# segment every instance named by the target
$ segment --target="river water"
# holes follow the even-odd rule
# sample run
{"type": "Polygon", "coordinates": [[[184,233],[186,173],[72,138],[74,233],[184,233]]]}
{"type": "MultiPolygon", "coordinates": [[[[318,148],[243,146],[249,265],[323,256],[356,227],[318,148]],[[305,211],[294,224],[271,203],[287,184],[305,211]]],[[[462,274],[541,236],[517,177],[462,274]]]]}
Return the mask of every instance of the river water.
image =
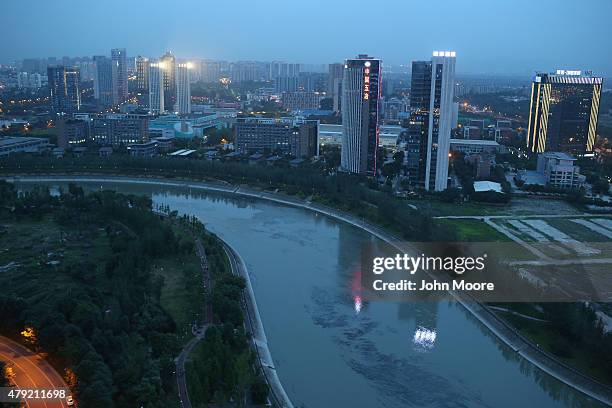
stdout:
{"type": "MultiPolygon", "coordinates": [[[[534,367],[503,344],[461,306],[453,301],[429,302],[368,302],[360,299],[355,289],[358,284],[357,270],[362,246],[367,243],[383,245],[378,239],[355,227],[312,212],[261,200],[185,187],[113,182],[81,182],[81,186],[89,190],[107,189],[151,196],[155,204],[166,204],[182,213],[193,214],[240,253],[248,269],[278,375],[296,407],[322,408],[342,407],[361,408],[392,407],[587,407],[600,405],[534,367]]],[[[55,190],[68,184],[63,182],[46,182],[55,190]]],[[[17,185],[23,189],[31,188],[32,182],[20,181],[17,185]]]]}

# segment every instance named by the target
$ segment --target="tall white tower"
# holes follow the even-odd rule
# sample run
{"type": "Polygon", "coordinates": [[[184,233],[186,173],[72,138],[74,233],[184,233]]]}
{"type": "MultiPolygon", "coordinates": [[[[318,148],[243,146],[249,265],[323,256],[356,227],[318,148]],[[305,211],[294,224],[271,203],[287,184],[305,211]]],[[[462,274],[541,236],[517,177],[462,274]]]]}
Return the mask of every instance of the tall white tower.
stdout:
{"type": "Polygon", "coordinates": [[[456,53],[452,51],[434,51],[431,63],[431,74],[429,116],[427,134],[426,167],[424,185],[426,190],[444,191],[447,187],[448,181],[449,153],[451,133],[453,127],[455,67],[456,53]]]}
{"type": "Polygon", "coordinates": [[[157,61],[155,62],[151,62],[149,66],[149,111],[154,114],[160,114],[165,111],[164,102],[164,69],[166,69],[164,62],[157,61]]]}
{"type": "Polygon", "coordinates": [[[126,51],[123,47],[122,49],[111,49],[112,69],[112,90],[113,104],[117,105],[128,100],[128,83],[127,62],[126,51]]]}
{"type": "Polygon", "coordinates": [[[190,62],[176,64],[176,78],[177,100],[176,108],[179,114],[187,114],[191,113],[191,92],[190,88],[191,84],[190,72],[193,67],[190,62]]]}

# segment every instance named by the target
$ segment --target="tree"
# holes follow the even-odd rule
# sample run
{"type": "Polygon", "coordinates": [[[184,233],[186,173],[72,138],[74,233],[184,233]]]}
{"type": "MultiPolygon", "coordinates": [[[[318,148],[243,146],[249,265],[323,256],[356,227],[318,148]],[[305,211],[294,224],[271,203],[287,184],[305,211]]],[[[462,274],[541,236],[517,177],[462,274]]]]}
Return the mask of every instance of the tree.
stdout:
{"type": "Polygon", "coordinates": [[[609,193],[610,188],[610,184],[607,179],[600,177],[599,179],[592,184],[592,189],[593,193],[597,194],[608,195],[609,193]]]}

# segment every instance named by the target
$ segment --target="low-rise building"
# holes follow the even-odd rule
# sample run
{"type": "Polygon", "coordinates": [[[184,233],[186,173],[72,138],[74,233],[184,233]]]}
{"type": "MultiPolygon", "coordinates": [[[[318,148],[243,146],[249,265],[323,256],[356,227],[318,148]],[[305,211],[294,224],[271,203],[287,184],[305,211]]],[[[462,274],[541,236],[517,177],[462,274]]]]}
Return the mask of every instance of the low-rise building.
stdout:
{"type": "Polygon", "coordinates": [[[299,118],[283,118],[279,119],[265,118],[239,118],[235,126],[235,136],[237,150],[242,153],[267,151],[293,155],[297,157],[311,157],[318,154],[317,136],[318,132],[318,121],[299,118]]]}
{"type": "MultiPolygon", "coordinates": [[[[318,136],[319,144],[324,145],[330,145],[341,146],[342,142],[342,125],[330,124],[319,124],[318,129],[318,136]]],[[[396,146],[400,135],[405,129],[398,125],[381,125],[379,128],[379,146],[392,148],[396,146]]]]}
{"type": "Polygon", "coordinates": [[[49,143],[48,138],[26,137],[7,137],[0,137],[0,156],[4,156],[16,153],[35,153],[47,148],[49,143]]]}
{"type": "Polygon", "coordinates": [[[112,147],[106,146],[105,147],[101,147],[98,152],[99,152],[99,157],[109,157],[111,154],[112,156],[113,151],[112,147]]]}
{"type": "Polygon", "coordinates": [[[57,120],[57,140],[58,146],[65,149],[83,144],[89,139],[89,123],[86,121],[61,117],[57,120]]]}
{"type": "Polygon", "coordinates": [[[485,152],[494,153],[501,153],[505,152],[506,148],[495,141],[491,140],[481,140],[459,139],[450,139],[450,151],[460,152],[466,154],[476,154],[485,152]]]}
{"type": "Polygon", "coordinates": [[[168,152],[173,149],[174,143],[174,138],[172,137],[163,136],[161,137],[157,137],[152,139],[152,141],[156,141],[158,144],[158,148],[159,152],[168,152]]]}
{"type": "Polygon", "coordinates": [[[565,189],[573,189],[578,188],[584,184],[586,177],[580,174],[580,168],[574,164],[576,159],[569,154],[560,152],[546,152],[538,155],[537,170],[522,170],[517,173],[516,179],[527,185],[532,184],[545,185],[556,188],[565,189]]]}
{"type": "Polygon", "coordinates": [[[83,114],[75,115],[75,119],[87,121],[89,129],[89,139],[98,144],[116,146],[135,144],[149,141],[148,128],[149,116],[140,114],[123,114],[109,113],[107,114],[83,114]]]}
{"type": "Polygon", "coordinates": [[[580,187],[584,182],[584,177],[580,173],[580,168],[574,164],[576,159],[568,153],[556,152],[544,152],[538,156],[537,169],[538,173],[543,174],[548,185],[553,187],[570,189],[580,187]]]}
{"type": "Polygon", "coordinates": [[[130,155],[138,157],[150,157],[158,155],[158,142],[153,140],[143,143],[134,144],[126,146],[130,155]]]}

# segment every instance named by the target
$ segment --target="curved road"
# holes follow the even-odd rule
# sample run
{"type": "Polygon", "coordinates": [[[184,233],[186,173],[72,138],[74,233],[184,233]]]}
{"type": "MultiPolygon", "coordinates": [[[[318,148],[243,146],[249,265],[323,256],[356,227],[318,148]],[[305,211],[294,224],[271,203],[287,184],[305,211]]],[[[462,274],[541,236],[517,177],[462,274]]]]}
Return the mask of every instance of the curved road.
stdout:
{"type": "MultiPolygon", "coordinates": [[[[0,336],[0,360],[4,362],[11,367],[15,375],[12,381],[18,389],[58,389],[63,388],[68,390],[68,387],[60,374],[45,360],[39,355],[8,338],[0,336]]],[[[36,400],[32,399],[25,402],[25,406],[31,408],[69,408],[65,399],[58,399],[36,400]]]]}

